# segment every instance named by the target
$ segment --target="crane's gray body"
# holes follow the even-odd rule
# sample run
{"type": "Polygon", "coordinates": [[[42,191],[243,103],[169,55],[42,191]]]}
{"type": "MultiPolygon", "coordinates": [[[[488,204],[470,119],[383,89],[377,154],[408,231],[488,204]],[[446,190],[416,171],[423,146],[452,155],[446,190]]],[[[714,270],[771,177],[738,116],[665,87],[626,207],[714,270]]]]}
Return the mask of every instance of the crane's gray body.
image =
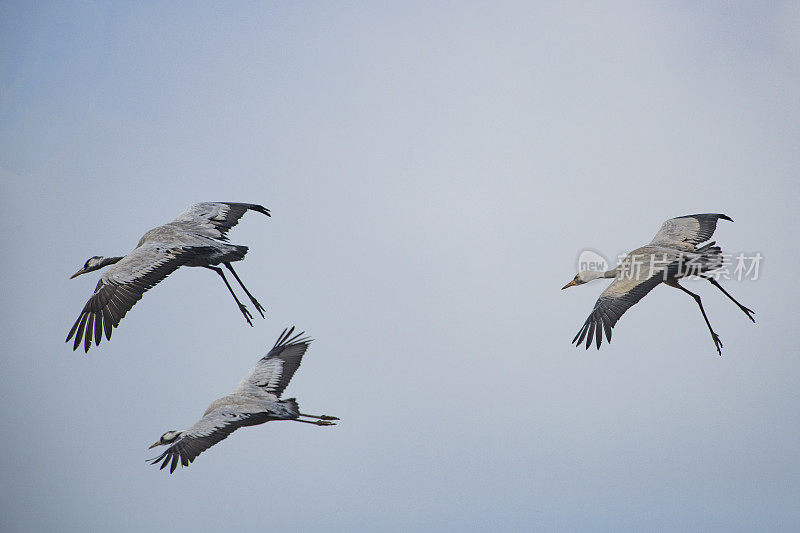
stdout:
{"type": "Polygon", "coordinates": [[[295,402],[280,401],[277,397],[268,398],[245,395],[232,394],[227,396],[220,398],[211,403],[203,415],[204,417],[220,411],[232,410],[243,413],[264,413],[269,416],[269,420],[286,419],[292,419],[297,417],[299,413],[295,402]]]}
{"type": "Polygon", "coordinates": [[[227,244],[226,231],[238,222],[238,218],[248,209],[266,211],[263,207],[252,204],[207,203],[192,204],[186,211],[173,221],[150,230],[144,234],[137,245],[137,248],[150,243],[193,249],[197,250],[192,259],[185,266],[196,266],[217,265],[222,263],[241,260],[247,251],[247,246],[227,244]],[[234,222],[230,223],[233,208],[238,206],[246,207],[236,218],[234,222]]]}
{"type": "Polygon", "coordinates": [[[158,247],[181,248],[193,251],[191,259],[186,262],[184,266],[197,266],[218,265],[224,262],[233,262],[242,260],[248,249],[246,246],[236,245],[222,242],[215,238],[193,232],[188,228],[183,228],[172,223],[152,229],[145,234],[132,252],[139,250],[147,251],[147,253],[137,256],[138,261],[125,264],[123,269],[116,267],[117,274],[124,273],[129,275],[138,273],[137,265],[146,266],[150,260],[154,257],[153,252],[158,250],[158,247]]]}
{"type": "Polygon", "coordinates": [[[720,248],[712,245],[698,249],[693,245],[691,251],[680,249],[689,246],[681,242],[678,247],[673,248],[659,245],[647,245],[636,249],[627,254],[617,267],[612,269],[614,280],[600,296],[613,297],[625,294],[638,285],[656,277],[660,277],[662,281],[669,281],[693,275],[697,275],[713,271],[721,267],[723,262],[720,248]]]}

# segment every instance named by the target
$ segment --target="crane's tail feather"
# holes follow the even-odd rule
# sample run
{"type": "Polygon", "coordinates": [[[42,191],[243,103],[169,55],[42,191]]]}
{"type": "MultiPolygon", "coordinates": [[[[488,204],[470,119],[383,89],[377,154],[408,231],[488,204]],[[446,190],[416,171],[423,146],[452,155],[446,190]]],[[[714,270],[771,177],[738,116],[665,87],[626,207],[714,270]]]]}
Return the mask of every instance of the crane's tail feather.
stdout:
{"type": "Polygon", "coordinates": [[[231,254],[234,258],[228,261],[229,262],[234,261],[238,261],[243,259],[248,251],[249,247],[242,245],[233,245],[235,249],[231,254]]]}
{"type": "Polygon", "coordinates": [[[290,412],[295,416],[299,416],[300,410],[299,405],[296,398],[288,398],[290,399],[281,400],[280,403],[287,407],[290,412]]]}
{"type": "Polygon", "coordinates": [[[724,266],[724,259],[720,247],[715,245],[716,243],[712,241],[701,247],[696,250],[697,255],[692,257],[685,265],[690,275],[697,275],[716,270],[724,266]]]}

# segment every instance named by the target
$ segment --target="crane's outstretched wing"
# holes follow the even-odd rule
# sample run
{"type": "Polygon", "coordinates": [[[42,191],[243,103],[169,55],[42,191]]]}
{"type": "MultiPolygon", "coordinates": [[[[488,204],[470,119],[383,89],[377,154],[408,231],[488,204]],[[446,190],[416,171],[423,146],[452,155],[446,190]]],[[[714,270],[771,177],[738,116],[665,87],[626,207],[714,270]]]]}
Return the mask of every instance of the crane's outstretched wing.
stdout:
{"type": "Polygon", "coordinates": [[[200,247],[187,247],[173,248],[161,243],[150,242],[136,248],[104,273],[97,285],[93,296],[89,299],[66,338],[67,343],[75,335],[73,350],[77,349],[83,339],[85,353],[91,347],[93,336],[96,346],[101,342],[103,330],[109,341],[113,327],[117,327],[120,321],[125,315],[141,298],[144,293],[199,253],[207,252],[211,249],[200,247]]]}
{"type": "Polygon", "coordinates": [[[678,259],[670,263],[658,264],[647,263],[651,259],[644,254],[636,256],[634,252],[625,258],[620,266],[620,272],[615,280],[602,292],[589,316],[572,341],[578,347],[586,338],[586,350],[591,345],[594,337],[598,350],[602,343],[602,334],[604,330],[608,343],[611,341],[612,329],[623,314],[654,288],[676,272],[681,264],[678,259]]]}
{"type": "Polygon", "coordinates": [[[305,332],[300,332],[293,336],[294,327],[284,330],[274,346],[266,356],[260,359],[235,389],[233,394],[246,394],[258,396],[269,396],[279,398],[300,365],[302,358],[312,339],[303,336],[305,332]]]}
{"type": "Polygon", "coordinates": [[[733,220],[725,214],[695,214],[675,218],[665,221],[660,229],[649,245],[656,246],[662,246],[673,247],[676,243],[680,244],[687,243],[694,245],[704,242],[710,239],[716,229],[717,221],[720,219],[731,221],[733,220]]]}
{"type": "Polygon", "coordinates": [[[189,223],[197,227],[193,229],[203,231],[207,236],[224,242],[228,241],[226,233],[237,224],[240,218],[249,210],[257,211],[271,217],[269,210],[258,204],[235,203],[229,202],[205,202],[192,205],[171,223],[189,223]]]}
{"type": "Polygon", "coordinates": [[[163,460],[160,469],[164,469],[170,463],[170,473],[174,472],[179,461],[185,468],[201,453],[227,437],[237,428],[260,424],[268,420],[268,413],[264,412],[255,413],[239,412],[228,410],[218,410],[207,414],[202,419],[182,433],[180,437],[159,456],[150,460],[153,465],[163,460]]]}

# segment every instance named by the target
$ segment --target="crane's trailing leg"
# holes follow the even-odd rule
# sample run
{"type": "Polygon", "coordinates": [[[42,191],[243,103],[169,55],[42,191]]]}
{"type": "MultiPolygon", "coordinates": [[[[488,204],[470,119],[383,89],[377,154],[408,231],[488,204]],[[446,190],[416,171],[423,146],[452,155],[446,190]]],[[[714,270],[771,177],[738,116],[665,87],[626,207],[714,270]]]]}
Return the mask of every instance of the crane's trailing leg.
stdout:
{"type": "Polygon", "coordinates": [[[339,420],[339,418],[333,416],[327,415],[319,415],[321,416],[299,413],[299,416],[318,419],[323,420],[339,420]]]}
{"type": "Polygon", "coordinates": [[[743,311],[751,321],[755,323],[755,321],[752,315],[755,312],[741,304],[726,291],[714,278],[704,276],[700,276],[707,280],[721,291],[743,311]]]}
{"type": "Polygon", "coordinates": [[[334,422],[326,420],[313,420],[315,421],[304,420],[297,418],[299,419],[291,419],[294,421],[322,426],[327,426],[336,425],[334,422]]]}
{"type": "Polygon", "coordinates": [[[218,267],[207,266],[205,267],[216,272],[221,276],[225,284],[235,300],[240,310],[243,314],[246,320],[251,327],[253,326],[251,313],[247,309],[238,299],[232,288],[226,278],[222,269],[218,267]]]}
{"type": "Polygon", "coordinates": [[[259,302],[255,299],[244,285],[230,263],[224,263],[227,268],[231,271],[237,281],[243,289],[248,297],[262,317],[265,318],[264,309],[259,302]]]}
{"type": "Polygon", "coordinates": [[[722,356],[721,351],[722,343],[720,338],[713,330],[705,312],[702,304],[700,296],[692,292],[678,284],[677,280],[673,280],[669,281],[666,281],[665,284],[681,290],[694,298],[700,308],[703,317],[707,325],[719,355],[722,356]]]}

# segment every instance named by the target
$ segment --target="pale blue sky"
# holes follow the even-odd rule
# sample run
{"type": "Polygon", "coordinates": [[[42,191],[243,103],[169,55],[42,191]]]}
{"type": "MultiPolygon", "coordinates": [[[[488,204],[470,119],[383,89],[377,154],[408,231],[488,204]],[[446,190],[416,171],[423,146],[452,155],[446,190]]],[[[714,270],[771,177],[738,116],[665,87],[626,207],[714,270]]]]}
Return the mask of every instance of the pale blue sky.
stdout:
{"type": "Polygon", "coordinates": [[[799,529],[800,357],[794,337],[799,291],[796,282],[800,147],[800,10],[795,4],[530,2],[312,3],[51,3],[4,2],[0,7],[0,168],[3,241],[0,471],[4,488],[0,502],[3,529],[28,531],[274,529],[289,531],[672,530],[743,531],[799,529]],[[100,349],[74,353],[63,340],[96,283],[97,273],[67,280],[91,255],[122,255],[150,228],[172,219],[196,200],[262,203],[274,212],[271,220],[251,213],[230,234],[232,242],[251,246],[237,271],[269,313],[249,329],[217,276],[201,269],[182,269],[144,296],[100,349]],[[666,218],[697,212],[725,212],[736,223],[721,223],[715,237],[727,253],[759,252],[765,257],[759,281],[728,281],[727,289],[758,314],[756,326],[708,283],[692,282],[725,346],[718,358],[696,305],[682,293],[661,286],[622,318],[611,345],[587,352],[569,345],[606,282],[559,291],[573,277],[579,251],[589,247],[609,257],[647,242],[666,218]],[[340,415],[335,429],[276,422],[240,431],[171,476],[146,464],[147,446],[167,430],[189,427],[212,400],[229,392],[288,324],[316,338],[289,388],[306,412],[340,415]]]}

